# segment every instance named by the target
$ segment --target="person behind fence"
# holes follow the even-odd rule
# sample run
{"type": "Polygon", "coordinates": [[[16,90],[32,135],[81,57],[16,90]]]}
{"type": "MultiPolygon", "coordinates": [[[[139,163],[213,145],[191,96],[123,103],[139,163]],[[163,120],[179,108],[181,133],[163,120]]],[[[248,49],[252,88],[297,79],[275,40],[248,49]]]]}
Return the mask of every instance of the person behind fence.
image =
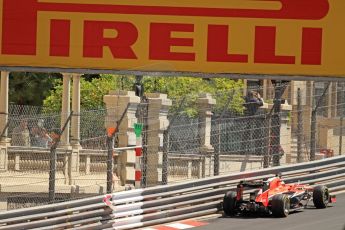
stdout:
{"type": "Polygon", "coordinates": [[[258,109],[263,105],[263,100],[258,92],[252,91],[248,91],[247,95],[245,98],[245,114],[247,118],[245,128],[243,135],[244,140],[247,140],[242,142],[242,148],[245,153],[255,154],[257,155],[262,153],[262,137],[261,133],[262,127],[262,122],[260,118],[257,114],[258,109]]]}
{"type": "Polygon", "coordinates": [[[19,126],[15,127],[12,132],[11,145],[14,146],[25,146],[30,147],[30,132],[28,126],[27,120],[21,120],[19,126]]]}
{"type": "Polygon", "coordinates": [[[33,142],[33,146],[39,147],[48,148],[48,143],[52,142],[52,138],[49,135],[47,131],[44,127],[44,121],[45,120],[41,119],[37,122],[37,126],[36,126],[32,128],[33,142]]]}
{"type": "Polygon", "coordinates": [[[245,98],[245,103],[244,105],[246,109],[246,115],[251,116],[255,115],[259,107],[263,106],[263,100],[258,92],[253,91],[249,91],[247,94],[247,96],[245,98]]]}

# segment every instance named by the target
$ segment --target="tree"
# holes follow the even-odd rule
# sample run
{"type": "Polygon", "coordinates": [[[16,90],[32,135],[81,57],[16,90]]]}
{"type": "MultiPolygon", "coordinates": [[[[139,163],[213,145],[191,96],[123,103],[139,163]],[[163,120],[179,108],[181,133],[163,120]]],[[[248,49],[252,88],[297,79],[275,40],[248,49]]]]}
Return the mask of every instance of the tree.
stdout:
{"type": "MultiPolygon", "coordinates": [[[[180,100],[184,100],[183,111],[190,116],[194,116],[197,112],[195,103],[197,98],[200,93],[209,93],[213,95],[217,101],[217,104],[215,110],[233,110],[237,112],[241,112],[243,108],[242,90],[243,86],[243,82],[224,78],[214,78],[206,80],[201,78],[185,77],[158,77],[144,76],[143,82],[145,93],[152,93],[157,92],[167,94],[169,98],[175,101],[172,110],[177,109],[180,100]],[[231,99],[231,103],[226,102],[231,99]],[[226,104],[229,108],[224,108],[226,104]]],[[[107,94],[110,90],[133,90],[133,86],[135,81],[135,76],[125,76],[104,74],[99,78],[94,78],[88,81],[82,78],[81,81],[81,107],[84,109],[92,109],[103,108],[103,96],[107,94]]],[[[51,94],[45,99],[44,104],[46,106],[52,111],[56,112],[61,110],[62,86],[61,80],[51,92],[51,94]]]]}
{"type": "Polygon", "coordinates": [[[59,79],[61,78],[61,74],[51,73],[41,73],[19,72],[10,72],[9,91],[9,102],[14,104],[27,105],[42,106],[44,99],[49,95],[56,84],[59,84],[59,79]]]}
{"type": "Polygon", "coordinates": [[[214,109],[217,112],[222,112],[223,110],[241,113],[243,112],[243,98],[242,96],[243,82],[225,78],[214,78],[208,79],[189,77],[144,77],[144,87],[146,92],[157,92],[166,93],[170,99],[176,100],[171,109],[174,110],[178,108],[182,100],[184,104],[182,107],[183,111],[190,116],[193,116],[197,114],[196,101],[200,93],[210,93],[216,99],[217,103],[214,109]]]}
{"type": "MultiPolygon", "coordinates": [[[[115,90],[120,88],[122,83],[121,82],[121,76],[113,75],[102,75],[101,79],[96,77],[91,79],[87,77],[87,80],[82,77],[80,81],[80,85],[81,91],[80,89],[81,99],[81,108],[86,110],[102,108],[104,107],[103,102],[103,96],[107,94],[111,90],[115,90]]],[[[50,95],[46,97],[43,103],[47,112],[57,112],[61,110],[62,102],[62,97],[63,87],[61,79],[58,84],[55,85],[54,89],[50,91],[50,95]]],[[[122,87],[126,90],[130,90],[130,86],[132,86],[132,82],[129,87],[128,83],[122,87]]],[[[73,90],[71,86],[71,94],[73,90]]]]}

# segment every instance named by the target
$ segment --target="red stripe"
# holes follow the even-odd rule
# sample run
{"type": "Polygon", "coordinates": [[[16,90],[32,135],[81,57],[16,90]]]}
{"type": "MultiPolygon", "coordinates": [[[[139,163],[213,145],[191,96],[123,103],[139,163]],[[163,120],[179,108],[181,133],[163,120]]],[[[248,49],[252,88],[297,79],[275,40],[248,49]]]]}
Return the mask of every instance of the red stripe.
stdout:
{"type": "Polygon", "coordinates": [[[135,171],[135,181],[141,181],[141,178],[142,174],[141,176],[141,171],[135,171]]]}
{"type": "Polygon", "coordinates": [[[138,157],[142,156],[142,148],[135,148],[136,156],[138,157]]]}
{"type": "Polygon", "coordinates": [[[76,12],[97,13],[135,14],[146,15],[163,15],[186,16],[224,17],[258,18],[290,19],[303,19],[318,20],[323,18],[328,14],[329,8],[328,0],[269,0],[272,2],[280,2],[283,7],[279,10],[244,9],[222,8],[190,7],[153,6],[117,5],[84,4],[77,4],[73,3],[69,4],[65,3],[39,3],[39,10],[46,11],[76,12]]]}
{"type": "Polygon", "coordinates": [[[177,230],[177,228],[170,227],[166,226],[159,226],[155,227],[155,229],[160,230],[177,230]]]}

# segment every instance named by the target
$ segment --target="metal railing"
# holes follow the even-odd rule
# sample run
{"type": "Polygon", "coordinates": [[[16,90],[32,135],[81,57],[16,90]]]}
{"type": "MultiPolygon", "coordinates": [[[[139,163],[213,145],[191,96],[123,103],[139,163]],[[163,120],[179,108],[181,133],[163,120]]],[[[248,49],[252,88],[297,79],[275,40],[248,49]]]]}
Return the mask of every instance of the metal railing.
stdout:
{"type": "Polygon", "coordinates": [[[222,210],[221,202],[225,192],[235,188],[239,181],[245,179],[257,179],[266,178],[281,173],[284,180],[289,183],[298,181],[312,185],[325,184],[330,188],[331,192],[345,190],[345,156],[340,156],[322,160],[294,165],[277,167],[254,171],[249,171],[193,181],[178,184],[161,186],[144,189],[139,189],[115,193],[104,196],[98,196],[90,198],[38,207],[5,212],[0,213],[0,230],[35,229],[113,229],[120,230],[148,226],[216,213],[222,210]]]}

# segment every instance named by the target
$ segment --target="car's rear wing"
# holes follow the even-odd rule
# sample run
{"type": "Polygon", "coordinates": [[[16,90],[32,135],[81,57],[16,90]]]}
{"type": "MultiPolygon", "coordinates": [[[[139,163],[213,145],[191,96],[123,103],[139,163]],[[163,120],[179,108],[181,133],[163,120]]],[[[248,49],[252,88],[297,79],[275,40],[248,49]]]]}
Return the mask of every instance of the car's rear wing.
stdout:
{"type": "Polygon", "coordinates": [[[237,188],[262,188],[264,185],[264,181],[260,180],[256,180],[258,181],[240,181],[240,182],[237,186],[237,188]]]}

